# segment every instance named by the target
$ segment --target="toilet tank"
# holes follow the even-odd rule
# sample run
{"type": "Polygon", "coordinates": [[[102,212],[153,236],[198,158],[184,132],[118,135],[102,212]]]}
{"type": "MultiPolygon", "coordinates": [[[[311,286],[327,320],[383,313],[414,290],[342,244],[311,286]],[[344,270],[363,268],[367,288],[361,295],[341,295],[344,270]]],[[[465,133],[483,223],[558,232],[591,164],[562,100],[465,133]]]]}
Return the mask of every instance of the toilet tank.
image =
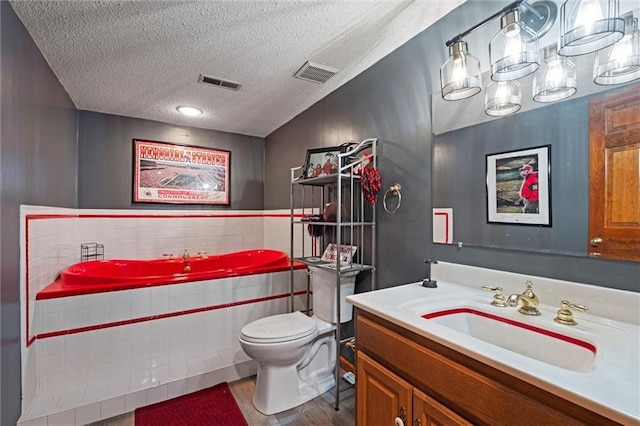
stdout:
{"type": "MultiPolygon", "coordinates": [[[[337,277],[336,272],[322,269],[310,265],[311,277],[311,289],[313,293],[313,313],[320,318],[331,323],[337,323],[336,300],[336,293],[337,277]]],[[[346,301],[346,297],[354,293],[356,275],[359,271],[355,271],[345,274],[343,273],[340,279],[340,322],[345,323],[351,321],[353,314],[353,306],[346,301]]]]}

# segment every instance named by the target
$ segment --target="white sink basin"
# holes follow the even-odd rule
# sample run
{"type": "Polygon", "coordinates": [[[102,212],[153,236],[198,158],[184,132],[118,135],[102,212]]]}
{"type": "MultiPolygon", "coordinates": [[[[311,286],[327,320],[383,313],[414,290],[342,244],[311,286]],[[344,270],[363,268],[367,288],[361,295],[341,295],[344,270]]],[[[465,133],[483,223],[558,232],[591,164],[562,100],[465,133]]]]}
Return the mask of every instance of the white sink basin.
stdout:
{"type": "Polygon", "coordinates": [[[591,343],[549,330],[477,310],[472,308],[458,308],[439,311],[423,315],[425,319],[469,336],[520,354],[558,367],[578,372],[587,372],[593,370],[596,357],[596,347],[591,343]]]}

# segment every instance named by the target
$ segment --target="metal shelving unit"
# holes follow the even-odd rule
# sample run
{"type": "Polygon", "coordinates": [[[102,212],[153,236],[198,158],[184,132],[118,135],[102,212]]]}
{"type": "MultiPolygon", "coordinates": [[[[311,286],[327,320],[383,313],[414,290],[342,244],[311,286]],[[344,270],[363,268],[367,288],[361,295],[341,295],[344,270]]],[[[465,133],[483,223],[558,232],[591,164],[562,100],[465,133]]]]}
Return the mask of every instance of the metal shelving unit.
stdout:
{"type": "MultiPolygon", "coordinates": [[[[291,169],[291,192],[290,197],[291,236],[290,255],[293,260],[336,273],[336,298],[337,322],[335,334],[336,343],[335,392],[335,409],[339,410],[340,380],[340,359],[342,345],[354,337],[343,338],[341,334],[340,311],[340,287],[342,275],[355,271],[364,272],[371,271],[366,278],[369,282],[369,290],[375,289],[376,239],[375,233],[376,215],[375,207],[366,202],[361,187],[359,169],[370,165],[376,168],[378,143],[377,138],[370,138],[350,145],[346,152],[338,154],[339,171],[332,175],[305,179],[303,166],[291,169]],[[335,243],[338,248],[344,245],[358,246],[349,264],[335,263],[321,260],[322,251],[329,243],[335,243]],[[304,219],[318,216],[328,202],[336,202],[336,222],[315,221],[304,219]],[[308,225],[323,226],[325,232],[310,244],[306,236],[308,225]],[[301,232],[296,233],[296,227],[301,227],[301,232]],[[335,241],[326,241],[331,238],[335,241]]],[[[292,264],[291,275],[291,311],[294,311],[294,272],[292,264]]]]}

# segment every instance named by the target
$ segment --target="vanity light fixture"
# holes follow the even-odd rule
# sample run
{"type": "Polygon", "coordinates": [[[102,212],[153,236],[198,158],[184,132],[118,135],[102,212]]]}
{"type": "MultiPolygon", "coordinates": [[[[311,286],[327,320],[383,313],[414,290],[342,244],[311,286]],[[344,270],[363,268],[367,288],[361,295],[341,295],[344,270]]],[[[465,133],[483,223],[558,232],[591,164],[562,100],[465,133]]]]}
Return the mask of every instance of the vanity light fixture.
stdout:
{"type": "MultiPolygon", "coordinates": [[[[594,82],[601,85],[620,84],[640,79],[640,33],[632,12],[619,16],[619,0],[566,0],[560,8],[561,18],[560,41],[544,47],[544,61],[540,70],[539,39],[549,32],[557,19],[557,7],[552,0],[537,0],[530,4],[525,0],[517,0],[446,42],[449,52],[449,57],[440,69],[441,93],[443,100],[456,101],[473,96],[482,90],[480,63],[469,53],[466,40],[472,32],[500,16],[501,30],[490,40],[489,49],[491,80],[498,83],[511,82],[535,72],[533,80],[532,95],[535,102],[553,102],[563,100],[577,93],[577,66],[566,57],[595,52],[594,82]]],[[[486,88],[485,101],[485,112],[492,116],[504,116],[517,112],[521,107],[520,83],[503,85],[490,83],[486,88]]]]}
{"type": "Polygon", "coordinates": [[[520,21],[520,13],[518,9],[507,11],[501,18],[501,28],[489,43],[489,52],[491,64],[491,79],[495,81],[505,81],[519,79],[536,71],[539,67],[538,38],[529,28],[520,21]]]}
{"type": "Polygon", "coordinates": [[[577,92],[576,67],[568,58],[558,55],[557,43],[544,48],[544,64],[541,70],[534,75],[533,86],[533,100],[541,103],[558,101],[569,97],[573,95],[577,92]]]}
{"type": "Polygon", "coordinates": [[[638,20],[634,18],[632,13],[624,14],[625,30],[625,36],[613,45],[597,52],[594,67],[594,83],[601,85],[609,85],[626,83],[640,78],[640,32],[638,29],[638,20]]]}
{"type": "Polygon", "coordinates": [[[176,107],[177,111],[184,115],[193,117],[194,116],[202,115],[203,111],[197,108],[188,106],[180,106],[176,107]]]}
{"type": "Polygon", "coordinates": [[[468,98],[478,93],[482,90],[482,84],[480,66],[479,60],[472,55],[468,53],[468,47],[466,42],[461,40],[455,40],[449,47],[450,56],[440,69],[442,96],[445,100],[456,100],[468,98]]]}
{"type": "Polygon", "coordinates": [[[577,56],[597,51],[615,43],[624,36],[624,20],[619,17],[619,0],[567,0],[561,7],[561,29],[559,54],[565,56],[577,56]]]}
{"type": "Polygon", "coordinates": [[[520,85],[516,80],[510,81],[492,82],[486,87],[485,100],[485,113],[490,116],[499,117],[510,115],[520,110],[521,106],[521,89],[520,85]]]}

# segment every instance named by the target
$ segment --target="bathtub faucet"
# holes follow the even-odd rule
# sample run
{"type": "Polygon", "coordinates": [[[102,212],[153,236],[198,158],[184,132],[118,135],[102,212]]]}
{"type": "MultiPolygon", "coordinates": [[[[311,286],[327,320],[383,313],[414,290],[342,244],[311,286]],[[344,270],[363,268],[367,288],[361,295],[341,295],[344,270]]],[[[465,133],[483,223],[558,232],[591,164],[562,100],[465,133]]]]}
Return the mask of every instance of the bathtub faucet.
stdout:
{"type": "Polygon", "coordinates": [[[191,270],[189,263],[190,256],[187,250],[186,248],[182,256],[184,268],[183,266],[183,272],[190,272],[191,270]]]}

